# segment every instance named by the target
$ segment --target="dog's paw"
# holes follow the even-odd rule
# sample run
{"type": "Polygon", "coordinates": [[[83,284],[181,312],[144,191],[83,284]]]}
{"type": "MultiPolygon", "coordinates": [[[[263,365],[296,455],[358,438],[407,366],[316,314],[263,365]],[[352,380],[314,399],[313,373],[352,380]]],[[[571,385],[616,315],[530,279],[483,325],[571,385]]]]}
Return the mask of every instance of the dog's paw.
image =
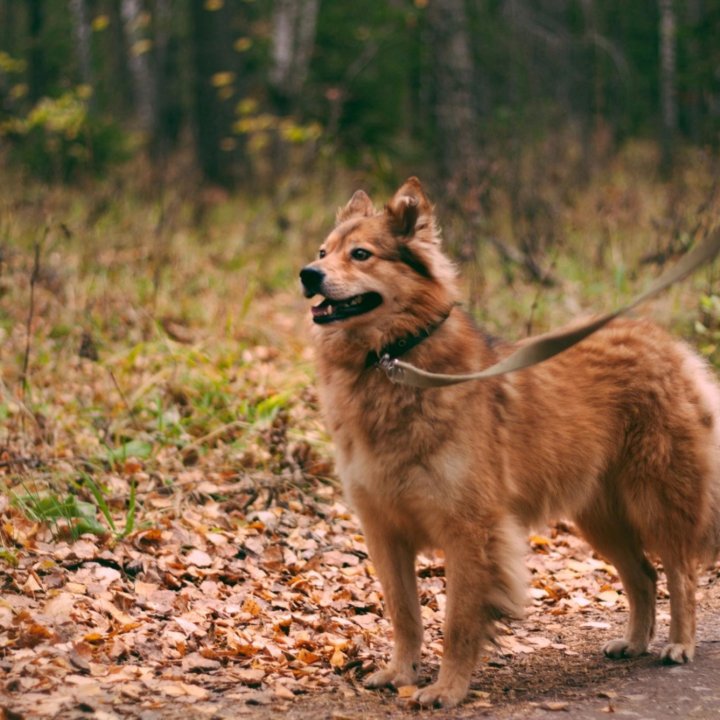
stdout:
{"type": "Polygon", "coordinates": [[[669,643],[661,650],[660,657],[663,662],[669,664],[682,664],[692,661],[694,654],[694,647],[685,645],[678,643],[669,643]]]}
{"type": "Polygon", "coordinates": [[[643,654],[647,651],[647,645],[634,643],[626,639],[618,639],[608,642],[603,648],[603,652],[608,658],[617,659],[637,657],[643,654]]]}
{"type": "Polygon", "coordinates": [[[405,670],[396,669],[392,664],[386,667],[373,673],[366,678],[363,683],[366,688],[373,689],[389,687],[396,688],[417,684],[417,674],[413,669],[405,670]]]}
{"type": "Polygon", "coordinates": [[[466,684],[445,684],[438,682],[421,689],[416,692],[413,699],[423,707],[442,708],[449,708],[454,707],[460,703],[465,697],[467,693],[467,688],[466,684]]]}

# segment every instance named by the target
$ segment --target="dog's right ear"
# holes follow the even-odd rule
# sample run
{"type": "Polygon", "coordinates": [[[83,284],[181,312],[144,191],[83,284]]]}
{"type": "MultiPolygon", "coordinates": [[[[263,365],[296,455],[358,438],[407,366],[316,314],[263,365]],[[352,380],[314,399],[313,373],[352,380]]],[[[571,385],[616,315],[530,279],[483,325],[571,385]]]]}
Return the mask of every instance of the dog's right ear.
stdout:
{"type": "Polygon", "coordinates": [[[433,242],[437,242],[433,210],[419,180],[415,177],[411,177],[400,187],[385,207],[385,212],[392,232],[395,236],[408,238],[414,236],[420,239],[433,242]]]}
{"type": "Polygon", "coordinates": [[[359,217],[368,217],[374,214],[374,206],[369,196],[363,190],[357,190],[353,195],[349,202],[342,208],[338,209],[336,216],[336,226],[352,218],[359,217]]]}

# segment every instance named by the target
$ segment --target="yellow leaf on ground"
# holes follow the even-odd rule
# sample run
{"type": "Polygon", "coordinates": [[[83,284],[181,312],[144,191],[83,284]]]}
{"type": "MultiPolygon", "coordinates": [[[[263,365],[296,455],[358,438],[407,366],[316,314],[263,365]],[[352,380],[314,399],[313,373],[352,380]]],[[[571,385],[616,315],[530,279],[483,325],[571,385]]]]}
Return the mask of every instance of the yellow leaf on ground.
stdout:
{"type": "Polygon", "coordinates": [[[347,656],[340,650],[336,648],[330,659],[330,665],[336,668],[340,668],[344,666],[347,660],[347,656]]]}

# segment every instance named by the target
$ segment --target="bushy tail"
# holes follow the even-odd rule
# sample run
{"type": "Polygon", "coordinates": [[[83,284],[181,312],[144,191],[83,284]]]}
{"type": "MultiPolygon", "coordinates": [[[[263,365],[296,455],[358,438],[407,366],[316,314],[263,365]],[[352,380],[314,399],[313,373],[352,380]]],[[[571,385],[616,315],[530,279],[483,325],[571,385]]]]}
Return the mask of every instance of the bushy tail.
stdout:
{"type": "Polygon", "coordinates": [[[686,377],[692,379],[705,411],[709,414],[709,424],[711,431],[707,449],[710,468],[706,501],[709,505],[709,519],[703,536],[701,549],[703,562],[707,562],[708,566],[714,564],[720,556],[720,384],[709,364],[689,350],[685,358],[684,366],[686,377]]]}
{"type": "Polygon", "coordinates": [[[711,532],[711,536],[709,540],[709,544],[711,556],[710,560],[711,564],[717,562],[720,557],[720,492],[717,497],[714,498],[716,501],[712,510],[711,532]]]}
{"type": "Polygon", "coordinates": [[[713,456],[715,463],[710,479],[709,496],[709,520],[703,542],[703,551],[704,559],[709,567],[720,559],[720,432],[720,413],[714,416],[715,442],[716,451],[713,456]]]}

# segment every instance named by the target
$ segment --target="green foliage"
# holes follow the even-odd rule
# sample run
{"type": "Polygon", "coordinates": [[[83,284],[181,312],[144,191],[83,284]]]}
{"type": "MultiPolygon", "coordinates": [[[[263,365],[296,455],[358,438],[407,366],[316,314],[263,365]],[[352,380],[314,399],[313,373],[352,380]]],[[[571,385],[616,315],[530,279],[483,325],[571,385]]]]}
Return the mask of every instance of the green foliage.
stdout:
{"type": "Polygon", "coordinates": [[[134,439],[128,441],[113,449],[108,449],[108,461],[112,464],[123,462],[129,458],[134,457],[140,459],[147,459],[152,453],[153,447],[152,443],[142,440],[134,439]]]}
{"type": "Polygon", "coordinates": [[[251,149],[257,152],[265,148],[271,141],[274,136],[287,143],[298,145],[318,140],[322,134],[322,128],[318,122],[312,122],[303,124],[292,118],[282,118],[269,113],[256,113],[249,109],[249,103],[239,103],[238,112],[239,118],[232,127],[237,134],[249,135],[251,149]]]}
{"type": "MultiPolygon", "coordinates": [[[[20,59],[14,58],[11,55],[4,51],[0,51],[0,73],[10,76],[19,74],[25,71],[26,67],[25,61],[20,59]]],[[[16,96],[24,94],[27,90],[21,86],[16,85],[12,93],[12,94],[16,96]]]]}
{"type": "Polygon", "coordinates": [[[43,97],[25,114],[9,117],[0,123],[0,137],[4,136],[11,141],[14,159],[39,177],[48,180],[70,180],[85,172],[101,173],[110,165],[125,159],[128,155],[128,139],[117,124],[97,117],[90,112],[89,105],[91,90],[86,86],[79,86],[73,90],[68,91],[55,98],[43,97]]]}
{"type": "Polygon", "coordinates": [[[699,351],[716,366],[720,366],[720,297],[716,294],[704,294],[700,297],[699,308],[699,316],[694,325],[699,351]]]}
{"type": "Polygon", "coordinates": [[[117,538],[124,538],[134,530],[137,506],[136,503],[136,486],[135,482],[131,482],[128,500],[128,505],[125,520],[124,528],[120,533],[117,529],[104,494],[102,490],[87,473],[82,473],[83,485],[89,489],[97,503],[97,507],[112,531],[117,538]]]}
{"type": "Polygon", "coordinates": [[[48,490],[40,492],[27,491],[23,494],[11,493],[12,501],[29,519],[49,526],[54,537],[58,538],[62,535],[68,535],[74,540],[86,533],[102,536],[111,534],[117,539],[124,538],[135,529],[137,507],[136,500],[136,486],[133,481],[130,486],[123,530],[118,530],[114,520],[104,491],[86,472],[80,472],[81,482],[71,482],[69,487],[77,492],[89,491],[94,502],[81,500],[78,495],[69,492],[64,496],[48,490]],[[99,521],[98,514],[104,519],[105,524],[99,521]]]}
{"type": "Polygon", "coordinates": [[[97,520],[97,509],[94,504],[80,500],[74,495],[68,494],[64,498],[51,493],[33,493],[29,492],[24,495],[14,495],[14,502],[24,513],[31,520],[49,525],[56,537],[63,531],[68,532],[72,538],[76,539],[85,533],[100,535],[106,535],[109,530],[97,520]]]}
{"type": "Polygon", "coordinates": [[[8,548],[4,547],[0,547],[0,559],[9,565],[13,567],[18,566],[18,557],[16,553],[8,548]]]}

